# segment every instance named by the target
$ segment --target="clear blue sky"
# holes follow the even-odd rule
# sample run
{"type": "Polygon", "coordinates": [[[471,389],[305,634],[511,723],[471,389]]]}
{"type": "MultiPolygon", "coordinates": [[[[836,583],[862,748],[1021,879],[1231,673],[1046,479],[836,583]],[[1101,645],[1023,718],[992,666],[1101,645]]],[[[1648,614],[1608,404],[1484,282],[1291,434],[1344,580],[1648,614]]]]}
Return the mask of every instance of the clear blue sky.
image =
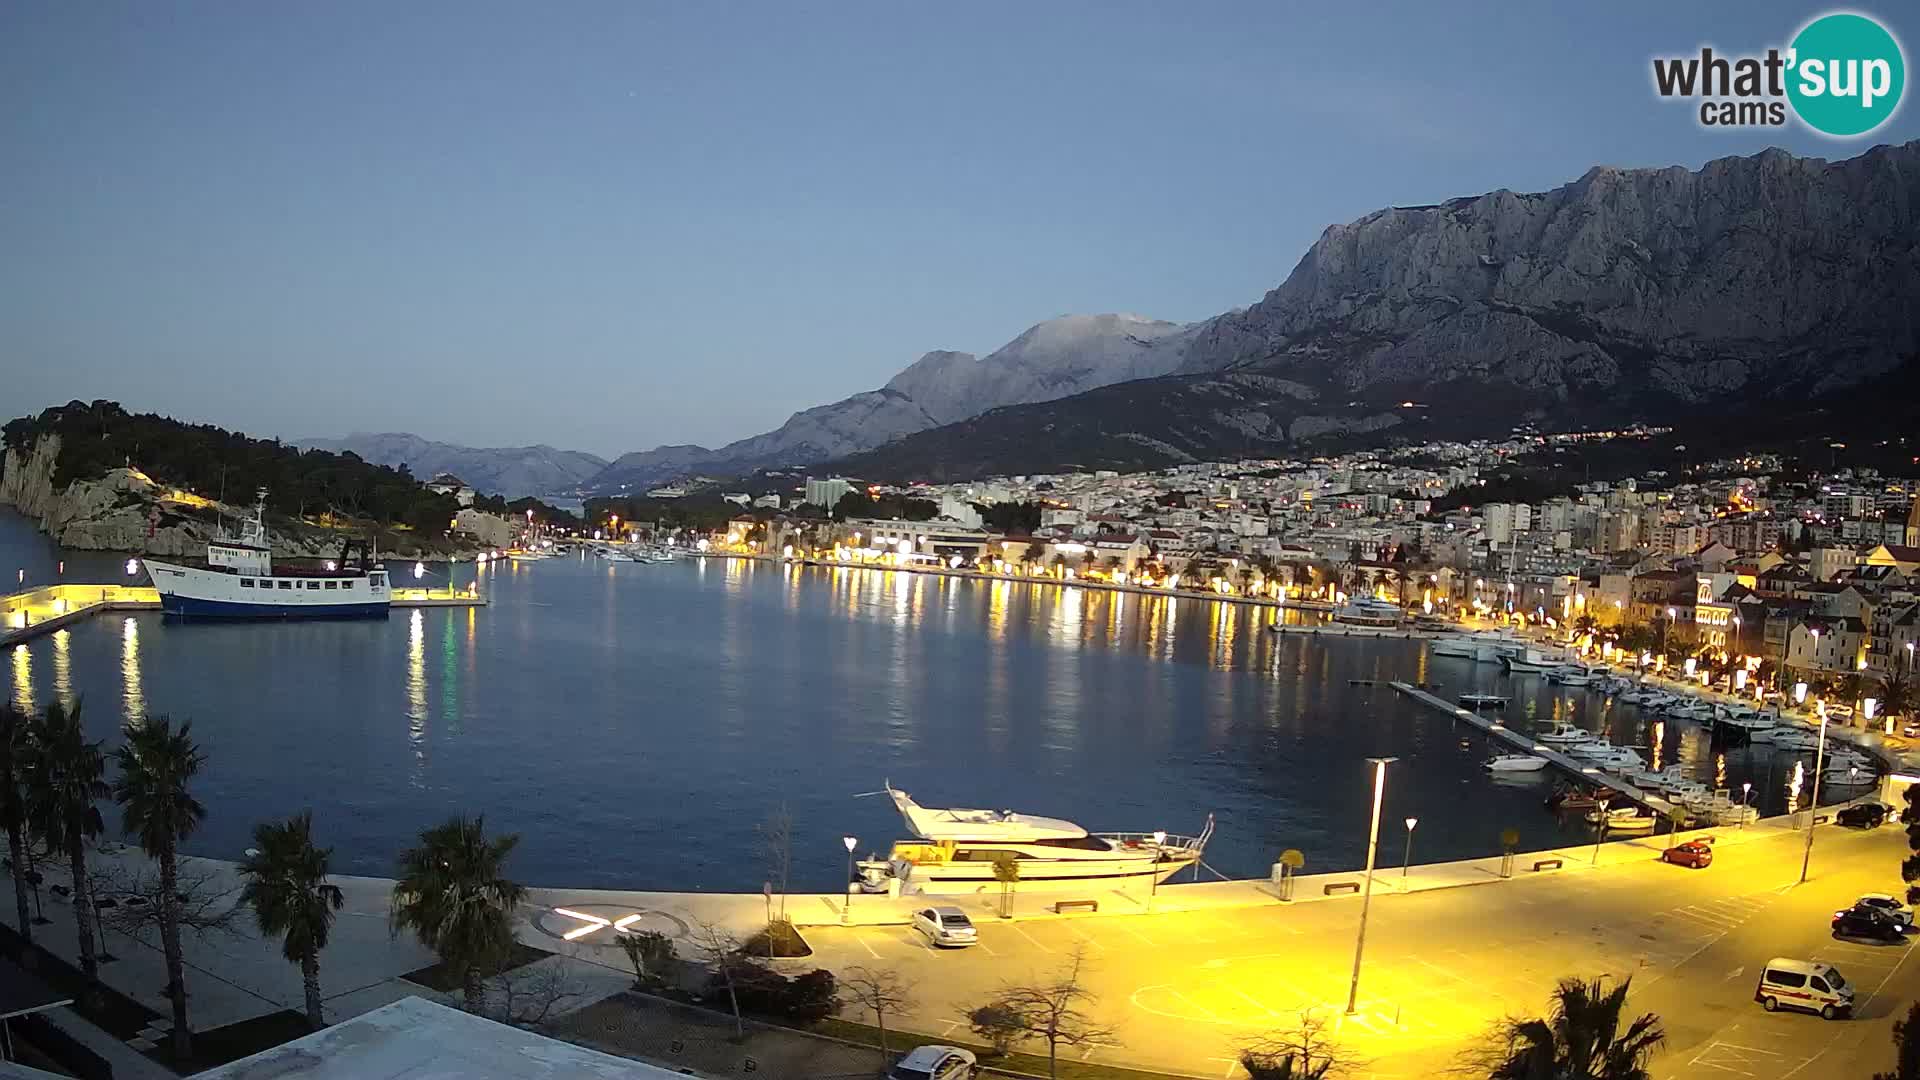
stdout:
{"type": "Polygon", "coordinates": [[[1129,311],[1184,322],[1250,303],[1283,279],[1322,228],[1383,206],[1563,183],[1593,165],[1691,165],[1772,145],[1833,158],[1920,135],[1912,103],[1870,140],[1834,143],[1792,126],[1759,136],[1709,133],[1650,91],[1649,56],[1781,44],[1821,6],[1764,4],[1082,4],[434,3],[14,2],[0,13],[0,410],[9,415],[87,397],[288,437],[393,429],[482,446],[545,442],[610,454],[666,442],[719,442],[776,426],[792,411],[876,386],[929,348],[988,352],[1036,321],[1069,312],[1129,311]]]}

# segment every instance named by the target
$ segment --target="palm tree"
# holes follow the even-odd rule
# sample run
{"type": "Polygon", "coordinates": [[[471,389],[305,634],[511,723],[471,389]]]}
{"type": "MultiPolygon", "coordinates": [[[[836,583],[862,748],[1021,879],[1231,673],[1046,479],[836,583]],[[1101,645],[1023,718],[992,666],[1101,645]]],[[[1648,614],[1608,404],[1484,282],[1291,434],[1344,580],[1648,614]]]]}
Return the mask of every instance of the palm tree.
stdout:
{"type": "Polygon", "coordinates": [[[28,818],[52,850],[64,850],[68,856],[81,967],[90,985],[98,982],[98,966],[94,945],[93,914],[88,884],[86,844],[105,830],[96,802],[111,793],[104,779],[105,761],[100,742],[85,739],[81,700],[76,699],[70,708],[58,700],[50,703],[32,726],[32,753],[26,778],[28,818]]]}
{"type": "Polygon", "coordinates": [[[26,814],[22,788],[28,764],[32,716],[10,701],[0,712],[0,827],[5,829],[17,904],[18,926],[26,944],[32,945],[32,926],[28,903],[28,867],[24,837],[26,814]]]}
{"type": "Polygon", "coordinates": [[[1906,715],[1912,713],[1916,704],[1915,686],[1911,673],[1903,666],[1890,672],[1880,680],[1878,690],[1881,701],[1881,711],[1888,716],[1906,715]]]}
{"type": "Polygon", "coordinates": [[[462,975],[466,1008],[473,1013],[480,1010],[482,969],[499,965],[509,954],[513,941],[510,916],[524,895],[524,887],[503,877],[504,863],[519,839],[517,835],[486,838],[483,817],[456,817],[422,832],[420,846],[402,852],[400,878],[392,892],[389,923],[394,933],[407,928],[447,966],[462,975]]]}
{"type": "Polygon", "coordinates": [[[262,934],[282,936],[284,958],[300,966],[303,975],[308,1023],[316,1030],[324,1026],[319,979],[319,953],[326,947],[334,915],[345,903],[341,889],[327,881],[331,848],[316,847],[311,838],[311,811],[304,811],[281,822],[260,823],[253,829],[253,849],[239,868],[245,880],[240,901],[252,909],[262,934]]]}
{"type": "Polygon", "coordinates": [[[1648,1012],[1621,1029],[1631,977],[1608,990],[1604,980],[1562,979],[1553,995],[1551,1015],[1545,1019],[1508,1021],[1504,1028],[1507,1045],[1489,1080],[1648,1080],[1647,1058],[1666,1038],[1657,1016],[1648,1012]]]}
{"type": "Polygon", "coordinates": [[[190,836],[205,817],[204,809],[186,788],[205,760],[191,737],[191,721],[183,722],[176,731],[167,716],[159,715],[127,721],[124,727],[125,741],[116,754],[121,775],[112,788],[115,800],[123,806],[123,832],[135,838],[144,852],[157,862],[160,876],[159,921],[173,1015],[172,1046],[176,1061],[189,1061],[191,1052],[179,919],[177,852],[179,844],[190,836]]]}

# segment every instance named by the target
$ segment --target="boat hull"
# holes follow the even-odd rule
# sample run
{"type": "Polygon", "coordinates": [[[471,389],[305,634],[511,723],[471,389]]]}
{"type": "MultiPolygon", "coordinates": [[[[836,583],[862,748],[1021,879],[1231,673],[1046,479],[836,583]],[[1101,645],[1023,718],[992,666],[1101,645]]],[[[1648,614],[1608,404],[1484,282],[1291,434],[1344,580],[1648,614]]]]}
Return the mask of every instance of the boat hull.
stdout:
{"type": "Polygon", "coordinates": [[[167,616],[185,619],[202,619],[215,620],[330,618],[387,618],[391,610],[387,603],[325,604],[304,605],[241,603],[166,594],[161,596],[162,611],[167,616]]]}
{"type": "MultiPolygon", "coordinates": [[[[1197,857],[1170,859],[1157,862],[1147,859],[1021,860],[1018,889],[1026,889],[1032,886],[1067,885],[1092,882],[1164,881],[1199,862],[1197,857]]],[[[984,888],[998,888],[992,862],[915,863],[903,877],[905,885],[923,892],[972,892],[984,888]]]]}

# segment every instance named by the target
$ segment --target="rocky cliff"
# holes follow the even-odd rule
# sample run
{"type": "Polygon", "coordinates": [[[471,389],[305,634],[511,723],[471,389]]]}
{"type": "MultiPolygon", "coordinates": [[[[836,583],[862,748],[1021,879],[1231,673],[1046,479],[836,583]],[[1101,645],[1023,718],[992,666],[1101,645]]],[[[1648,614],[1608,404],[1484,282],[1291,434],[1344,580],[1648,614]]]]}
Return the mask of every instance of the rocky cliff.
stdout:
{"type": "MultiPolygon", "coordinates": [[[[249,509],[210,502],[167,489],[136,469],[112,469],[96,479],[76,479],[57,489],[53,479],[62,441],[58,435],[40,437],[29,450],[7,449],[0,474],[0,504],[31,518],[58,544],[69,549],[134,553],[196,560],[205,558],[207,541],[218,532],[218,516],[237,517],[249,509]]],[[[329,530],[276,523],[270,534],[276,558],[315,559],[339,554],[343,537],[329,530]]],[[[436,552],[401,542],[386,549],[401,557],[433,557],[436,552]]],[[[511,533],[506,521],[491,515],[479,515],[511,533]]],[[[468,531],[477,537],[479,521],[468,531]]]]}
{"type": "Polygon", "coordinates": [[[1798,158],[1779,150],[1715,161],[1700,170],[1595,168],[1566,186],[1533,195],[1502,191],[1431,206],[1387,209],[1327,230],[1280,286],[1252,305],[1185,330],[1179,372],[1038,404],[997,410],[833,464],[864,477],[936,479],[1081,468],[1158,466],[1203,458],[1288,452],[1301,444],[1393,429],[1420,437],[1501,433],[1522,422],[1578,428],[1638,419],[1684,425],[1735,416],[1758,427],[1810,404],[1844,409],[1849,388],[1897,380],[1920,359],[1920,142],[1880,147],[1843,162],[1798,158]]]}

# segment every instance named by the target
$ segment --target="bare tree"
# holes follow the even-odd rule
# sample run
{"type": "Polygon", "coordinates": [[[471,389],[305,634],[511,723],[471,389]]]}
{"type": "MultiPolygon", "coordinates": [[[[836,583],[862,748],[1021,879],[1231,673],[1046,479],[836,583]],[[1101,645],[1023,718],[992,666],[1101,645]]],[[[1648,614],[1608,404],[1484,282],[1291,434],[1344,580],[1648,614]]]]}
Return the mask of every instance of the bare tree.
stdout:
{"type": "MultiPolygon", "coordinates": [[[[163,889],[161,875],[154,867],[135,869],[124,864],[107,863],[89,867],[88,889],[97,902],[111,898],[114,906],[101,912],[101,921],[108,927],[132,937],[161,927],[163,889]]],[[[203,938],[213,933],[237,933],[246,918],[237,903],[236,887],[218,873],[203,866],[188,864],[179,868],[175,883],[175,916],[178,927],[203,938]]]]}
{"type": "Polygon", "coordinates": [[[1111,1037],[1114,1030],[1094,1023],[1083,1008],[1094,1000],[1094,994],[1081,983],[1087,959],[1084,943],[1072,949],[1065,966],[1052,981],[1028,985],[1008,985],[985,1007],[1004,1009],[1028,1038],[1045,1041],[1048,1051],[1049,1077],[1057,1079],[1057,1060],[1060,1046],[1077,1047],[1096,1044],[1111,1037]]]}
{"type": "Polygon", "coordinates": [[[883,1056],[883,1065],[888,1054],[886,1014],[910,1011],[916,1004],[910,982],[895,971],[856,966],[847,969],[839,975],[838,987],[844,999],[875,1014],[879,1048],[883,1056]]]}
{"type": "Polygon", "coordinates": [[[724,982],[735,1021],[736,1038],[744,1039],[744,1022],[740,1009],[736,978],[742,958],[740,954],[740,941],[735,935],[716,924],[695,918],[690,921],[690,944],[695,954],[724,982]]]}
{"type": "Polygon", "coordinates": [[[585,992],[576,972],[577,950],[570,950],[565,955],[552,957],[498,974],[485,981],[484,988],[492,1006],[486,1012],[496,1021],[526,1028],[535,1028],[585,998],[585,992]]]}
{"type": "Polygon", "coordinates": [[[1240,1048],[1239,1061],[1252,1080],[1321,1080],[1339,1075],[1358,1064],[1326,1033],[1327,1021],[1310,1010],[1303,1010],[1295,1025],[1252,1040],[1240,1048]]]}
{"type": "Polygon", "coordinates": [[[786,921],[786,903],[791,869],[793,820],[786,804],[782,803],[758,828],[761,846],[770,885],[775,888],[780,899],[778,913],[774,921],[786,921]]]}

